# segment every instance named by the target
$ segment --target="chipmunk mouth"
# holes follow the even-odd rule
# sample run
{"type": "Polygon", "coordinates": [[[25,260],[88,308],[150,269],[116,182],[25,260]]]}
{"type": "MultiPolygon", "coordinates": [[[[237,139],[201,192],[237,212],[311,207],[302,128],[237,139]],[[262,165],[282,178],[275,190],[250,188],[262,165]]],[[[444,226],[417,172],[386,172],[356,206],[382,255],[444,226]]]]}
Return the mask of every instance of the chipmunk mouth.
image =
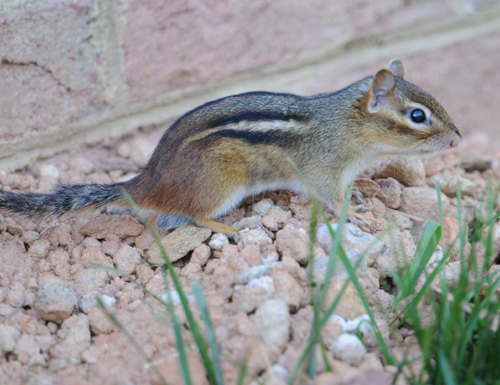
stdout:
{"type": "Polygon", "coordinates": [[[424,143],[424,144],[420,150],[423,152],[444,151],[457,147],[461,143],[462,139],[460,133],[455,135],[444,135],[435,137],[432,141],[428,141],[424,143]]]}

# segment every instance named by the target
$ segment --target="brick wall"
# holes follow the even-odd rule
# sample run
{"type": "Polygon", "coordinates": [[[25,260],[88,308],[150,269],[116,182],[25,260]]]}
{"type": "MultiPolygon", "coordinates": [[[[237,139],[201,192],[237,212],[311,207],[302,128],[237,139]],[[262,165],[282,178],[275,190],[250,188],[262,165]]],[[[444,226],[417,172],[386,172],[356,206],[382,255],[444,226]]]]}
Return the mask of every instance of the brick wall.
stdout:
{"type": "Polygon", "coordinates": [[[37,159],[80,144],[126,133],[140,126],[165,123],[203,102],[232,93],[258,89],[310,94],[335,90],[387,64],[392,57],[399,57],[404,61],[409,79],[431,92],[443,103],[463,133],[481,130],[494,135],[498,130],[497,117],[500,99],[497,89],[500,85],[500,2],[496,0],[343,0],[257,0],[251,1],[209,0],[0,0],[0,168],[12,170],[26,165],[37,159]]]}

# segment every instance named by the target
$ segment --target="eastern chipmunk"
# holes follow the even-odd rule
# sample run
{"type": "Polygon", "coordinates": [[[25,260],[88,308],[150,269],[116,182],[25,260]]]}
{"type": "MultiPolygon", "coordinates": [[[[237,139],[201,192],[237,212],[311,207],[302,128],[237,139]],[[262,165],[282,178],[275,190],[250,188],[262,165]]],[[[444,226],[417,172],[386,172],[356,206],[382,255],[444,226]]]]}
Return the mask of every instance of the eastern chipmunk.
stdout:
{"type": "Polygon", "coordinates": [[[461,135],[445,110],[433,97],[415,85],[404,80],[404,68],[402,62],[395,58],[388,67],[337,92],[305,97],[285,93],[253,92],[230,96],[207,103],[188,112],[177,120],[164,134],[144,170],[130,181],[110,184],[63,185],[50,194],[12,192],[0,190],[0,209],[30,215],[43,213],[58,214],[84,208],[94,209],[109,203],[127,205],[121,190],[126,191],[139,206],[160,211],[157,223],[161,228],[170,229],[190,222],[227,234],[233,234],[241,227],[229,226],[213,221],[239,205],[245,197],[268,190],[288,189],[305,194],[306,189],[288,159],[295,163],[314,192],[333,211],[342,207],[348,187],[358,173],[378,156],[385,154],[414,154],[451,149],[461,142],[461,135]]]}

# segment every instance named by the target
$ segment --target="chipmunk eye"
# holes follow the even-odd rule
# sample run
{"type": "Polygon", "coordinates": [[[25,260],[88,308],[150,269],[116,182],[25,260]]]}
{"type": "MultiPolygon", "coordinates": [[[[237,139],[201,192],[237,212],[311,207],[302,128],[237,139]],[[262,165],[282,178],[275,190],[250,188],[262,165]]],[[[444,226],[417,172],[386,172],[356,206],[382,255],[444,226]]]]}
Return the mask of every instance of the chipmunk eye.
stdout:
{"type": "Polygon", "coordinates": [[[426,117],[424,111],[420,109],[413,109],[410,113],[410,117],[413,122],[418,123],[422,123],[426,121],[426,117]]]}

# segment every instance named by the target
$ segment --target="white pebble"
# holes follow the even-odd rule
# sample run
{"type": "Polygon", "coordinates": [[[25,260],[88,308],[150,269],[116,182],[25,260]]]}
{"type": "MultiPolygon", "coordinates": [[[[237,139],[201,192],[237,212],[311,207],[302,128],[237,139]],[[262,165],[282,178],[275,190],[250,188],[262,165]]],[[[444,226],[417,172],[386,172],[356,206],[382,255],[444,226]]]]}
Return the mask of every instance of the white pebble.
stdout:
{"type": "Polygon", "coordinates": [[[272,294],[275,292],[275,287],[273,278],[272,278],[268,276],[263,276],[263,277],[251,279],[247,286],[250,287],[260,287],[266,290],[267,293],[272,294]]]}
{"type": "Polygon", "coordinates": [[[43,165],[40,169],[40,176],[43,178],[52,178],[58,180],[60,176],[60,175],[59,171],[55,165],[51,164],[46,164],[48,165],[43,165]]]}
{"type": "Polygon", "coordinates": [[[209,243],[210,248],[214,250],[222,250],[223,246],[230,244],[228,238],[225,234],[221,233],[215,233],[212,237],[209,243]]]}
{"type": "MultiPolygon", "coordinates": [[[[177,306],[177,305],[181,304],[180,296],[177,291],[173,290],[167,293],[166,293],[161,296],[161,299],[168,304],[171,299],[173,306],[177,306]],[[170,300],[169,298],[170,295],[170,300]]],[[[190,295],[186,295],[186,298],[189,303],[193,303],[194,301],[194,296],[190,295]]]]}
{"type": "Polygon", "coordinates": [[[356,333],[359,329],[363,334],[367,329],[368,327],[371,331],[372,329],[369,316],[366,314],[353,319],[346,322],[346,326],[344,329],[345,332],[352,333],[356,333]]]}
{"type": "Polygon", "coordinates": [[[95,298],[99,293],[97,291],[93,291],[91,292],[86,294],[79,300],[78,305],[81,311],[87,314],[91,312],[93,308],[97,306],[97,302],[95,298]]]}
{"type": "Polygon", "coordinates": [[[331,321],[337,323],[341,325],[344,332],[346,332],[347,326],[347,321],[342,317],[336,314],[333,314],[330,318],[331,321]]]}
{"type": "Polygon", "coordinates": [[[250,245],[260,245],[265,243],[272,244],[272,241],[262,228],[259,227],[254,229],[245,229],[238,232],[239,240],[242,243],[243,247],[250,245]]]}
{"type": "Polygon", "coordinates": [[[332,344],[330,349],[333,353],[335,358],[348,364],[355,366],[359,366],[363,358],[367,352],[365,347],[361,341],[358,337],[352,334],[344,333],[337,338],[332,344]]]}
{"type": "Polygon", "coordinates": [[[181,303],[180,298],[180,297],[177,291],[171,291],[167,293],[166,293],[161,297],[163,301],[167,303],[168,304],[172,303],[173,306],[176,306],[180,304],[181,303]]]}
{"type": "Polygon", "coordinates": [[[267,213],[274,204],[272,200],[268,198],[265,198],[260,201],[255,203],[252,205],[253,211],[262,216],[266,215],[267,213]]]}
{"type": "Polygon", "coordinates": [[[116,299],[105,294],[101,296],[101,299],[103,303],[106,307],[110,307],[112,306],[116,303],[116,299]]]}
{"type": "Polygon", "coordinates": [[[283,380],[288,380],[289,373],[287,369],[283,366],[278,364],[276,364],[272,366],[272,369],[275,375],[283,380]]]}
{"type": "Polygon", "coordinates": [[[256,327],[264,343],[275,345],[280,349],[284,349],[287,345],[289,340],[291,319],[287,303],[280,299],[269,299],[258,307],[253,318],[256,327]]]}

